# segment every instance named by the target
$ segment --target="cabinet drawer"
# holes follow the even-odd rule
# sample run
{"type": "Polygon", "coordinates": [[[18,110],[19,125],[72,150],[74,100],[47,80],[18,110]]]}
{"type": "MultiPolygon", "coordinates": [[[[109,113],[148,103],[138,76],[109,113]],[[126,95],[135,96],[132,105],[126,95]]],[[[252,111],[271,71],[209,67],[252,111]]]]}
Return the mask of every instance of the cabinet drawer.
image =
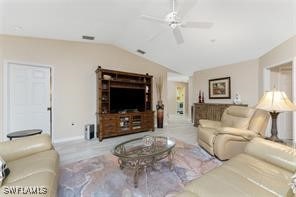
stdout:
{"type": "Polygon", "coordinates": [[[111,116],[106,116],[102,117],[102,120],[105,121],[112,121],[113,119],[113,121],[117,119],[117,117],[111,116]]]}

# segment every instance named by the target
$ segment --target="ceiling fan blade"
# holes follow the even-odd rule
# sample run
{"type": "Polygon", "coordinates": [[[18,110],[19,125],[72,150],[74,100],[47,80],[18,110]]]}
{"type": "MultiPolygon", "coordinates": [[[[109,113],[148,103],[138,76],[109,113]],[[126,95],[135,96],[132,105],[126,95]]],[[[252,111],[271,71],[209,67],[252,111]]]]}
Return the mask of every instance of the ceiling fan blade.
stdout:
{"type": "Polygon", "coordinates": [[[186,28],[202,28],[207,29],[212,27],[213,25],[213,23],[209,22],[201,22],[190,21],[182,23],[181,27],[186,28]]]}
{"type": "Polygon", "coordinates": [[[175,27],[177,28],[173,29],[173,34],[175,39],[177,43],[177,44],[181,44],[185,42],[184,41],[181,31],[179,27],[175,27]]]}
{"type": "Polygon", "coordinates": [[[177,5],[178,9],[177,10],[178,16],[181,18],[179,19],[183,19],[192,8],[196,5],[197,1],[198,0],[183,0],[182,2],[184,3],[177,5]]]}
{"type": "Polygon", "coordinates": [[[148,38],[147,41],[152,42],[153,41],[166,31],[168,30],[163,30],[165,31],[160,31],[157,33],[148,38]]]}
{"type": "Polygon", "coordinates": [[[159,18],[147,15],[142,15],[140,16],[141,18],[142,19],[150,21],[157,22],[165,24],[169,23],[165,20],[160,18],[159,18]]]}

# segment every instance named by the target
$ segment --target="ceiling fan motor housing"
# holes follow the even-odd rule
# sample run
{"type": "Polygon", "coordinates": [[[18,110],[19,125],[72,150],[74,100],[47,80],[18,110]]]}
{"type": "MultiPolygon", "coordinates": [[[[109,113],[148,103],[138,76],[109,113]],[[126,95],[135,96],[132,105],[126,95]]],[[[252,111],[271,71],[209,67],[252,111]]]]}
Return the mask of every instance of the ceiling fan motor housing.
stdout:
{"type": "Polygon", "coordinates": [[[177,12],[174,11],[170,13],[166,16],[166,20],[169,22],[169,26],[174,29],[179,25],[180,25],[179,19],[177,15],[177,12]]]}

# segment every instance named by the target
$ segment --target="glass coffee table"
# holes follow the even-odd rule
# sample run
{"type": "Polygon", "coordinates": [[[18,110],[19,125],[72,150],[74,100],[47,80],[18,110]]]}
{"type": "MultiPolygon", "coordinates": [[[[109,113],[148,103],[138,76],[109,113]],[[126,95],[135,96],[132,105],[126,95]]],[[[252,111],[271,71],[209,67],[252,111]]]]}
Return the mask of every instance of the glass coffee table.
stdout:
{"type": "Polygon", "coordinates": [[[160,136],[145,136],[143,137],[129,140],[117,145],[113,150],[113,154],[118,157],[118,162],[121,169],[125,168],[125,167],[134,169],[134,186],[137,187],[138,182],[138,178],[141,171],[147,167],[155,168],[156,162],[166,158],[168,158],[170,170],[174,169],[173,168],[173,159],[174,153],[175,141],[168,137],[160,136]]]}

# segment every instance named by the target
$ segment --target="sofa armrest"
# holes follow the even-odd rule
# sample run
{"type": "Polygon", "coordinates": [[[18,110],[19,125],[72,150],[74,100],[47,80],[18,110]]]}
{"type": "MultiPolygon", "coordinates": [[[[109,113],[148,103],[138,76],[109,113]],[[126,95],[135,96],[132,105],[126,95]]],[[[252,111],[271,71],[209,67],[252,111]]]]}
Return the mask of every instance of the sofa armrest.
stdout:
{"type": "Polygon", "coordinates": [[[250,130],[234,128],[230,127],[223,127],[219,129],[218,129],[216,134],[219,135],[227,134],[229,135],[238,136],[248,140],[250,140],[257,136],[258,135],[254,132],[250,130]]]}
{"type": "Polygon", "coordinates": [[[202,119],[201,120],[200,118],[199,123],[201,127],[212,128],[216,129],[217,128],[221,127],[222,123],[221,125],[221,121],[217,121],[202,119]]]}
{"type": "Polygon", "coordinates": [[[245,149],[245,152],[250,155],[265,161],[272,164],[288,170],[292,172],[296,172],[296,150],[290,147],[283,144],[278,143],[267,140],[258,137],[253,139],[253,140],[249,142],[245,149]]]}
{"type": "Polygon", "coordinates": [[[46,134],[42,134],[40,135],[36,135],[22,138],[11,141],[8,141],[0,143],[0,154],[2,158],[6,161],[10,161],[14,160],[31,155],[35,153],[42,152],[47,150],[51,150],[53,148],[52,145],[50,136],[46,134]]]}

